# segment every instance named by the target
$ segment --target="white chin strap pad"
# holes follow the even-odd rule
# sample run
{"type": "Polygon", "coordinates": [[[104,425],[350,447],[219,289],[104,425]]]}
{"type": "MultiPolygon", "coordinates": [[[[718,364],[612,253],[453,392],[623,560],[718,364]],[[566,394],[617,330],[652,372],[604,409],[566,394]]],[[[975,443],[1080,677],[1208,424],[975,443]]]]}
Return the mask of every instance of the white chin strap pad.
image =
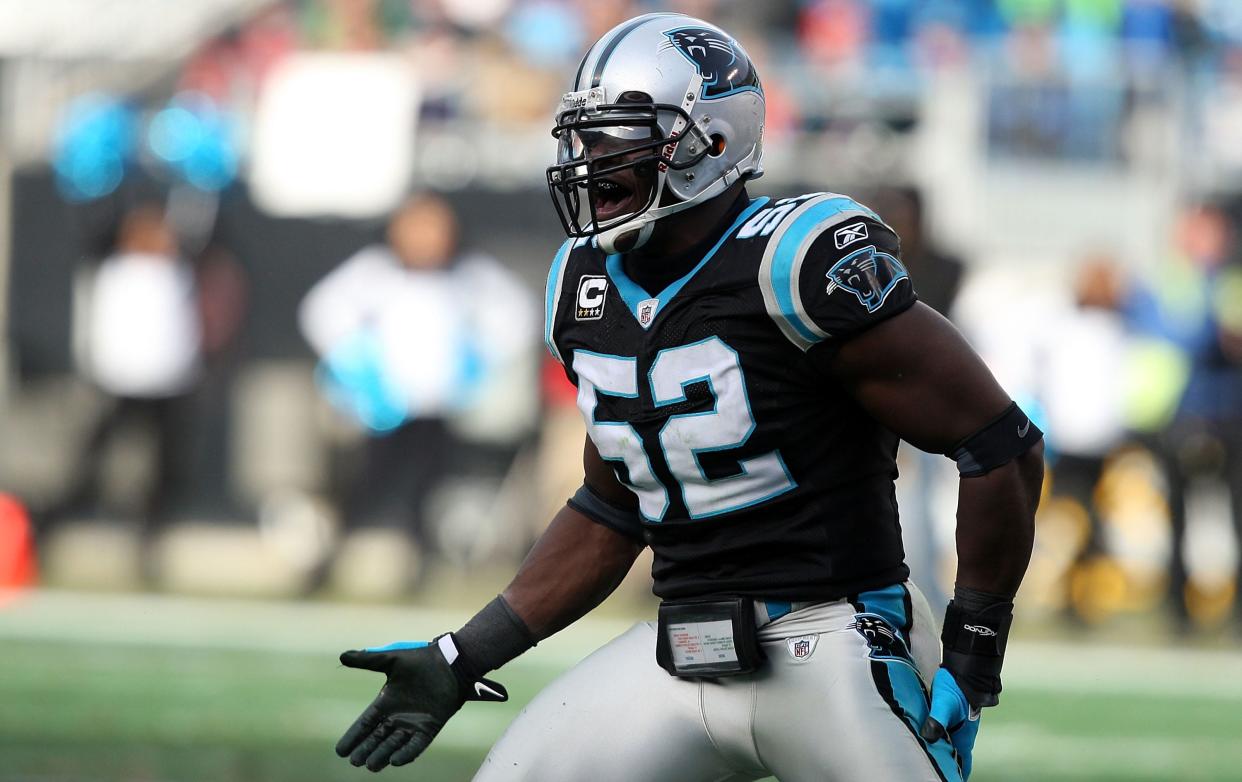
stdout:
{"type": "Polygon", "coordinates": [[[602,251],[609,255],[621,252],[628,252],[639,248],[649,240],[654,228],[654,220],[645,220],[641,218],[637,218],[595,236],[596,244],[602,251]],[[637,232],[637,238],[631,243],[619,240],[629,237],[637,232]],[[617,249],[618,243],[627,245],[625,250],[621,251],[617,249]]]}

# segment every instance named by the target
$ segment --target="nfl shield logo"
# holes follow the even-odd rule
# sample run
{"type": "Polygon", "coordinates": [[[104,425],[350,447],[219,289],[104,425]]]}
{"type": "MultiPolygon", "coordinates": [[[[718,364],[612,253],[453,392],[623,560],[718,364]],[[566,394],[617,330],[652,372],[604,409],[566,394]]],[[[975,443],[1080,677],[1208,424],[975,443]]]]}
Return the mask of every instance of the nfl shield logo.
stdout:
{"type": "Polygon", "coordinates": [[[639,324],[645,329],[651,324],[659,302],[658,299],[648,299],[639,303],[637,310],[639,324]]]}
{"type": "Polygon", "coordinates": [[[804,661],[810,658],[815,649],[818,638],[816,635],[805,636],[787,639],[787,644],[791,657],[796,661],[804,661]]]}

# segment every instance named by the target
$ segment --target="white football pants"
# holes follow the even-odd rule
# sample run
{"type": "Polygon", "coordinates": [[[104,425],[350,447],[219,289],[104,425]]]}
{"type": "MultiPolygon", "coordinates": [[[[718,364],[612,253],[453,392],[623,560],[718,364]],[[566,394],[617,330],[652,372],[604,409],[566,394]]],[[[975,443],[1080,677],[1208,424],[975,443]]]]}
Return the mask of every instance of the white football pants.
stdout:
{"type": "Polygon", "coordinates": [[[682,679],[668,675],[655,661],[656,623],[639,623],[579,663],[536,696],[493,747],[474,780],[480,782],[738,782],[774,776],[783,782],[961,782],[957,759],[947,739],[928,744],[918,734],[928,710],[926,688],[939,664],[938,630],[923,595],[909,582],[861,594],[854,603],[843,600],[800,608],[760,627],[759,638],[767,659],[755,674],[715,679],[682,679]]]}

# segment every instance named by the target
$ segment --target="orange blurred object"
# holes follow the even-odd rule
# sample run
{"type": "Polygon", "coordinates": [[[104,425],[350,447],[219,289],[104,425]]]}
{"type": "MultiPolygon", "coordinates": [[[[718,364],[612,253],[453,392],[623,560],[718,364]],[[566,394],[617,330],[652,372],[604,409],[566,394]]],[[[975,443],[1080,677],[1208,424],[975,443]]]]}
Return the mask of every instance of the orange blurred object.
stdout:
{"type": "Polygon", "coordinates": [[[0,591],[20,589],[34,584],[37,576],[37,569],[31,523],[24,507],[15,497],[0,492],[0,591]]]}

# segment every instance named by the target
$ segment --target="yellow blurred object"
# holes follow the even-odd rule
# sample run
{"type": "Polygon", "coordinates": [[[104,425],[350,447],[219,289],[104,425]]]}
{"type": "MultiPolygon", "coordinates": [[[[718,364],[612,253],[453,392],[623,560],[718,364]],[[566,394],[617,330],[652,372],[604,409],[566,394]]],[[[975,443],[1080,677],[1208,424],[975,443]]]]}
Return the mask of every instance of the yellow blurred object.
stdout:
{"type": "Polygon", "coordinates": [[[1193,579],[1185,585],[1184,597],[1188,611],[1193,620],[1201,626],[1212,626],[1221,624],[1225,621],[1236,598],[1236,586],[1231,580],[1223,580],[1209,585],[1193,579]]]}
{"type": "Polygon", "coordinates": [[[1242,269],[1232,268],[1222,272],[1215,286],[1213,308],[1217,318],[1223,327],[1233,331],[1242,332],[1242,269]]]}
{"type": "Polygon", "coordinates": [[[1158,486],[1162,478],[1159,468],[1150,452],[1139,447],[1122,448],[1109,457],[1094,494],[1094,500],[1104,516],[1123,516],[1154,513],[1164,516],[1168,514],[1167,504],[1158,486]]]}
{"type": "Polygon", "coordinates": [[[1041,504],[1037,517],[1035,545],[1030,565],[1023,584],[1022,593],[1024,601],[1047,610],[1058,610],[1065,605],[1065,584],[1075,561],[1088,541],[1090,521],[1086,510],[1074,499],[1049,495],[1041,504]]]}
{"type": "Polygon", "coordinates": [[[1108,544],[1108,555],[1125,576],[1126,595],[1121,609],[1127,612],[1137,612],[1158,607],[1167,586],[1166,569],[1169,556],[1170,538],[1168,505],[1160,489],[1162,478],[1159,468],[1150,452],[1140,447],[1122,448],[1110,457],[1095,493],[1095,500],[1100,511],[1103,528],[1101,534],[1108,544]]]}
{"type": "Polygon", "coordinates": [[[1086,543],[1090,532],[1090,521],[1087,511],[1075,499],[1053,495],[1039,509],[1036,527],[1036,547],[1048,555],[1058,559],[1074,559],[1086,543]]]}
{"type": "Polygon", "coordinates": [[[1126,607],[1129,589],[1128,580],[1124,571],[1118,563],[1107,557],[1094,557],[1077,564],[1070,573],[1070,600],[1077,614],[1087,621],[1098,622],[1118,613],[1126,607]]]}
{"type": "Polygon", "coordinates": [[[1172,419],[1189,377],[1189,360],[1181,350],[1169,342],[1158,339],[1137,340],[1129,352],[1126,363],[1124,410],[1123,418],[1132,430],[1142,432],[1149,432],[1159,430],[1172,419]]]}

